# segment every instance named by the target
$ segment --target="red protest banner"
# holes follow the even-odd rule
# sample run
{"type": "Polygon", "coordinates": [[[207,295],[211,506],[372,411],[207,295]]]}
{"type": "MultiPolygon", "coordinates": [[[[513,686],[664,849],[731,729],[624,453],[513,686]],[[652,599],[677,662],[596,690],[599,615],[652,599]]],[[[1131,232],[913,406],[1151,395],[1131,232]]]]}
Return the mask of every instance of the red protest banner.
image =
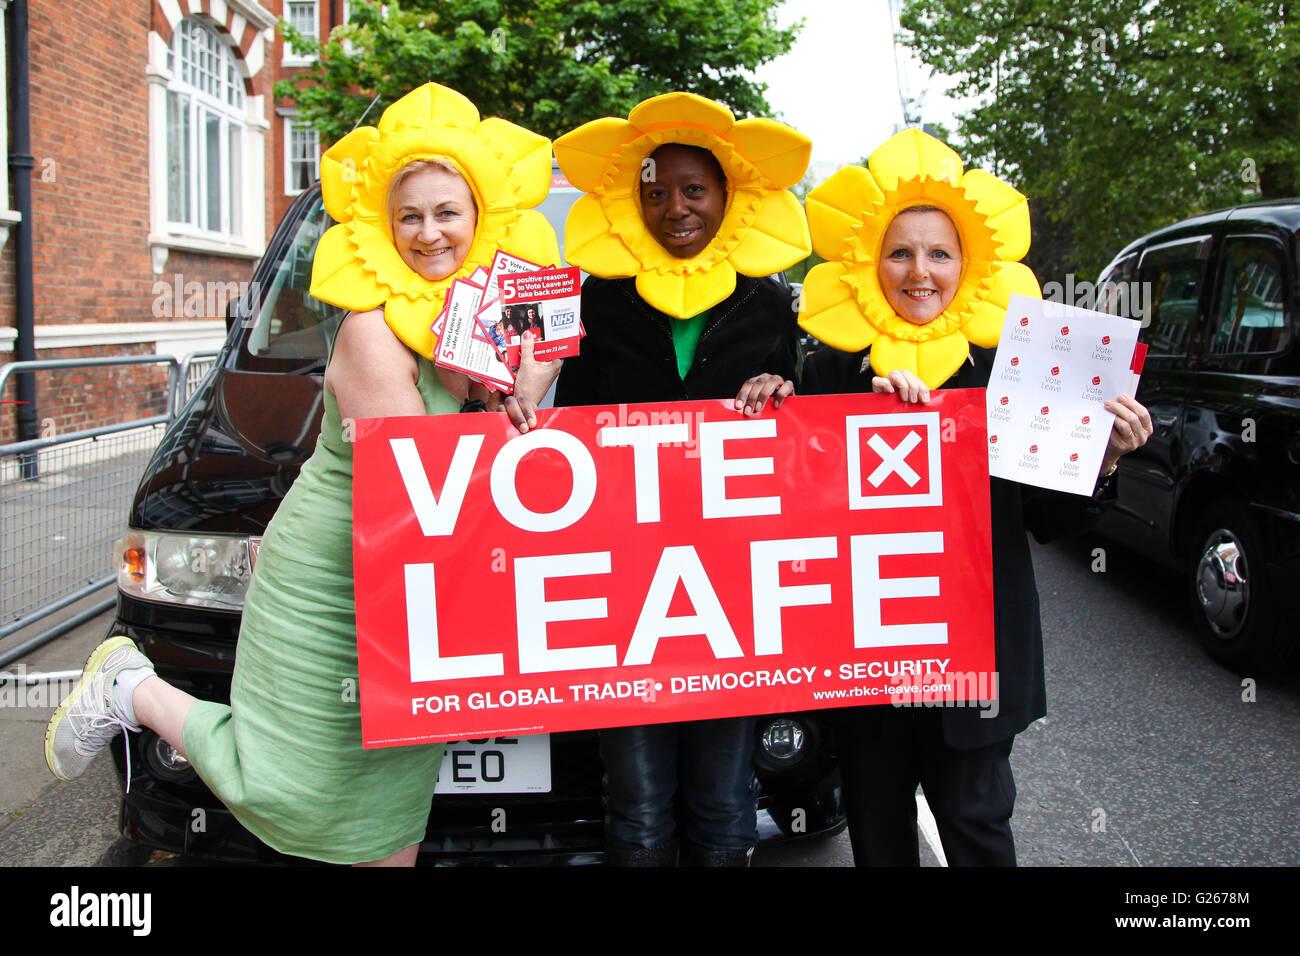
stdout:
{"type": "MultiPolygon", "coordinates": [[[[988,483],[983,390],[943,390],[927,406],[902,406],[893,395],[796,397],[749,420],[737,416],[730,401],[555,409],[539,413],[539,427],[520,437],[502,414],[359,420],[354,451],[354,539],[363,743],[369,747],[884,703],[900,688],[917,700],[952,675],[994,671],[988,483]]],[[[948,699],[965,699],[966,690],[948,685],[948,699]]],[[[996,697],[980,682],[979,699],[996,697]]]]}

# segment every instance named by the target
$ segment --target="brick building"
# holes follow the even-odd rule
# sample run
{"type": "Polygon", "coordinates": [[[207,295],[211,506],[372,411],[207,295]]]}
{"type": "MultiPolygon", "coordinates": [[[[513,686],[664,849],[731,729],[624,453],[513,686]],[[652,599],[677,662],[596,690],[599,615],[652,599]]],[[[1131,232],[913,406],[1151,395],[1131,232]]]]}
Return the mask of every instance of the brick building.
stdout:
{"type": "MultiPolygon", "coordinates": [[[[184,354],[219,347],[225,336],[225,307],[230,294],[246,281],[283,211],[316,176],[319,147],[315,133],[296,126],[292,103],[273,100],[273,83],[305,65],[285,45],[276,24],[281,16],[305,32],[323,35],[346,18],[346,0],[26,0],[33,202],[29,224],[33,250],[34,341],[37,359],[124,354],[184,354]]],[[[7,163],[0,170],[0,364],[14,360],[18,321],[13,231],[19,228],[7,163]]],[[[0,0],[0,103],[13,94],[13,65],[4,55],[19,0],[0,0]]],[[[102,418],[95,408],[79,407],[80,421],[71,410],[56,410],[60,428],[102,418]]],[[[0,413],[0,443],[14,438],[13,408],[7,404],[0,413]]],[[[72,405],[112,401],[89,385],[72,405]]],[[[11,153],[11,127],[0,130],[0,152],[11,153]]],[[[52,412],[53,395],[39,396],[42,417],[52,412]]],[[[11,124],[14,104],[3,102],[11,124]]]]}

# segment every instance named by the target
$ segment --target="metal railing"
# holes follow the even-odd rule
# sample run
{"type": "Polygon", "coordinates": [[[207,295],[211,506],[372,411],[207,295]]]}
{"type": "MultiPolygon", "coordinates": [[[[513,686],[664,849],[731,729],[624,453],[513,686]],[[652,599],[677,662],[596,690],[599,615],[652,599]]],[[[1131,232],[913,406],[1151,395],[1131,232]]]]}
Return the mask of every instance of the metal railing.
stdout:
{"type": "Polygon", "coordinates": [[[172,414],[173,418],[178,414],[185,404],[215,367],[219,352],[215,350],[189,353],[181,361],[179,368],[172,406],[172,414]]]}
{"type": "MultiPolygon", "coordinates": [[[[214,367],[217,352],[192,353],[179,362],[175,357],[153,355],[15,362],[0,366],[0,394],[10,376],[23,373],[78,371],[119,366],[160,366],[166,369],[167,383],[145,383],[138,398],[146,413],[124,421],[0,445],[0,641],[113,584],[116,575],[110,557],[112,543],[125,532],[127,511],[143,471],[170,422],[214,367]]],[[[0,668],[111,607],[116,599],[111,596],[13,648],[0,651],[0,668]]]]}

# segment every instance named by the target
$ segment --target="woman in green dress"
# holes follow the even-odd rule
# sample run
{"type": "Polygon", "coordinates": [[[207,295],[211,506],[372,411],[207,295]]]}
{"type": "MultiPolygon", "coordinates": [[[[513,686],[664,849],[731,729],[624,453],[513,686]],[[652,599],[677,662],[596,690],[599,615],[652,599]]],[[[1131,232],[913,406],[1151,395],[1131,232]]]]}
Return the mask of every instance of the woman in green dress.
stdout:
{"type": "MultiPolygon", "coordinates": [[[[244,608],[229,706],[198,700],[157,677],[148,661],[126,636],[110,637],[91,654],[80,681],[52,718],[46,736],[46,761],[59,779],[76,778],[121,729],[151,728],[188,759],[203,780],[247,829],[280,852],[330,862],[363,865],[412,865],[424,832],[443,747],[439,744],[367,750],[361,747],[359,703],[346,689],[357,685],[357,661],[352,564],[352,453],[342,424],[348,419],[454,413],[476,398],[493,398],[463,375],[442,370],[404,343],[381,307],[346,314],[334,342],[325,378],[325,411],[317,447],[267,528],[244,608]]],[[[448,279],[461,271],[474,244],[480,216],[474,190],[454,162],[434,156],[399,165],[386,185],[387,217],[392,245],[409,271],[432,283],[448,279]]],[[[535,363],[527,341],[515,391],[504,408],[521,432],[536,424],[535,407],[558,373],[560,362],[535,363]]]]}

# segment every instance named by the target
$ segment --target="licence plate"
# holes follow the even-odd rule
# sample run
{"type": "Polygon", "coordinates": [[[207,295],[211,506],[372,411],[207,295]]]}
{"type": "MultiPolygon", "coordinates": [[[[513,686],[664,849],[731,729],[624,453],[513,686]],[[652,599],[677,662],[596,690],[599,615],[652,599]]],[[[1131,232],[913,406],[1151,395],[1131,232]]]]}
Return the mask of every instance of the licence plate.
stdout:
{"type": "Polygon", "coordinates": [[[446,744],[435,792],[444,795],[468,793],[545,793],[551,791],[551,772],[549,734],[538,734],[518,737],[500,737],[450,742],[446,744]]]}

